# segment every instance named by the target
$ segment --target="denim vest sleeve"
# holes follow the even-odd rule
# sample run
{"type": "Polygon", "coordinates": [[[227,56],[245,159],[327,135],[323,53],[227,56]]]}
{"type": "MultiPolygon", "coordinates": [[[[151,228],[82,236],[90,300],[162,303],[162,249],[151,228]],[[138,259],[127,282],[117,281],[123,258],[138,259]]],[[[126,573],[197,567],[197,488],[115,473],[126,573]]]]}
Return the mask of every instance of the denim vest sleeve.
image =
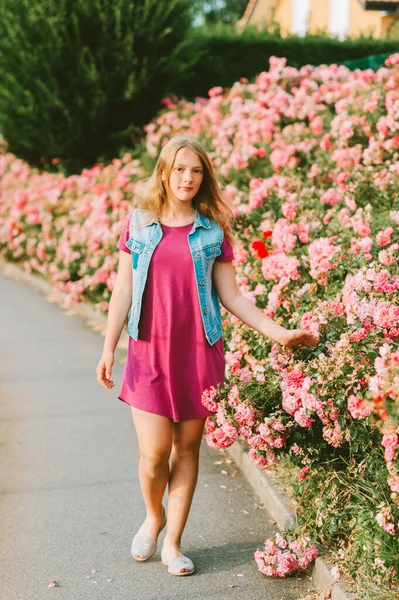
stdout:
{"type": "Polygon", "coordinates": [[[205,335],[208,342],[212,345],[221,337],[222,331],[220,307],[218,297],[213,282],[212,274],[215,258],[221,254],[221,246],[224,236],[223,231],[216,221],[208,220],[210,227],[208,228],[198,227],[195,231],[191,231],[189,235],[189,243],[192,256],[198,295],[205,335]]]}
{"type": "Polygon", "coordinates": [[[162,237],[162,230],[160,225],[158,229],[156,223],[151,223],[147,224],[150,216],[148,212],[141,209],[135,209],[132,215],[129,228],[130,236],[125,245],[131,250],[132,278],[132,303],[128,320],[128,333],[134,340],[138,341],[138,326],[140,317],[142,301],[150,262],[154,249],[162,237]]]}

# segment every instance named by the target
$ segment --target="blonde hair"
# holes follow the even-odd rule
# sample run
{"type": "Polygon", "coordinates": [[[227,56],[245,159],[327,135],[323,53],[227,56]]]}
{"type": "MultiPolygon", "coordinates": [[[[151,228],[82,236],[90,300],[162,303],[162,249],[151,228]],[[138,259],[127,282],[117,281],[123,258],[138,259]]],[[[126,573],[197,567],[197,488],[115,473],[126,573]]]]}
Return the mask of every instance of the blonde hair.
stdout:
{"type": "Polygon", "coordinates": [[[227,240],[235,246],[236,242],[229,225],[229,217],[234,218],[234,214],[230,207],[223,201],[220,187],[206,151],[199,141],[189,136],[181,135],[176,135],[167,142],[161,151],[151,176],[147,179],[143,190],[139,197],[133,202],[133,207],[147,210],[153,215],[147,224],[159,218],[168,201],[168,195],[171,191],[169,185],[169,178],[173,168],[177,152],[183,148],[189,148],[198,154],[203,166],[203,179],[198,192],[192,201],[193,208],[205,216],[216,221],[223,230],[227,240]],[[163,172],[165,177],[165,183],[161,178],[163,172]]]}

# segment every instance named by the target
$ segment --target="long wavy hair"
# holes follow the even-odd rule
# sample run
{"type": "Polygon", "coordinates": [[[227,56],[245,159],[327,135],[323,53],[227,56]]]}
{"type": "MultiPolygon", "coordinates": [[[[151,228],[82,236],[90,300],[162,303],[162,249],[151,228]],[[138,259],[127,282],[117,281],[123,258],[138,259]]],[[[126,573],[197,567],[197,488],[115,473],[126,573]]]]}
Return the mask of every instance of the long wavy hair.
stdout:
{"type": "Polygon", "coordinates": [[[192,206],[203,215],[216,221],[224,231],[225,237],[234,246],[236,241],[230,228],[229,218],[234,219],[234,214],[230,207],[223,201],[220,187],[206,151],[199,141],[189,136],[181,135],[176,135],[169,140],[161,150],[152,174],[145,182],[145,186],[140,194],[133,202],[133,208],[140,208],[150,212],[150,217],[146,225],[159,219],[168,202],[168,197],[172,192],[169,185],[169,178],[173,168],[177,152],[183,148],[189,148],[198,154],[203,166],[203,179],[196,195],[192,200],[192,206]],[[164,182],[161,177],[162,171],[166,177],[164,182]]]}

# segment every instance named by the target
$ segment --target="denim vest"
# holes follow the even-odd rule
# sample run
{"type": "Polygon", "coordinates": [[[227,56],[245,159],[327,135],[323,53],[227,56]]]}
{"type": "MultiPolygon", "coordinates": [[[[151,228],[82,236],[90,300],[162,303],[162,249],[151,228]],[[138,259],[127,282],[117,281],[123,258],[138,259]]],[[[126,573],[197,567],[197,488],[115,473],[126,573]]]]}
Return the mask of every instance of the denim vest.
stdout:
{"type": "MultiPolygon", "coordinates": [[[[207,218],[196,210],[195,219],[193,226],[187,237],[192,258],[197,287],[199,302],[206,339],[212,346],[222,335],[222,329],[220,309],[218,298],[212,279],[212,269],[215,258],[221,254],[221,247],[224,237],[224,231],[215,220],[207,218]]],[[[131,218],[129,230],[130,236],[125,245],[131,250],[132,264],[132,303],[128,319],[128,333],[134,340],[138,341],[138,330],[143,294],[145,287],[151,257],[163,234],[161,226],[158,220],[151,220],[148,225],[139,228],[131,226],[146,223],[150,217],[150,213],[142,209],[135,209],[131,218]]]]}

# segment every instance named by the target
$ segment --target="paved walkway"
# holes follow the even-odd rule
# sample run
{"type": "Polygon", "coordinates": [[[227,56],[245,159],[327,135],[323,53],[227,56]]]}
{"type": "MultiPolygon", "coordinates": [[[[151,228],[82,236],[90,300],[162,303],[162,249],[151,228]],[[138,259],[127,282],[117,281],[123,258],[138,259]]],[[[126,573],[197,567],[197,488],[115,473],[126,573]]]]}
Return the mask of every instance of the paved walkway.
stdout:
{"type": "Polygon", "coordinates": [[[109,392],[96,383],[95,368],[101,354],[103,337],[89,329],[80,318],[69,315],[24,284],[0,276],[0,577],[1,597],[5,600],[40,600],[48,598],[75,600],[178,600],[244,598],[248,600],[296,600],[312,586],[308,578],[271,581],[260,574],[251,555],[274,530],[266,511],[256,507],[257,499],[226,453],[210,449],[203,439],[199,480],[183,539],[183,549],[197,565],[194,576],[181,578],[170,576],[160,560],[160,549],[165,530],[160,535],[157,553],[149,562],[137,563],[130,555],[131,541],[145,514],[138,481],[138,447],[129,407],[117,398],[123,367],[118,363],[114,369],[115,388],[109,392]],[[47,588],[53,580],[59,583],[59,588],[47,588]]]}

